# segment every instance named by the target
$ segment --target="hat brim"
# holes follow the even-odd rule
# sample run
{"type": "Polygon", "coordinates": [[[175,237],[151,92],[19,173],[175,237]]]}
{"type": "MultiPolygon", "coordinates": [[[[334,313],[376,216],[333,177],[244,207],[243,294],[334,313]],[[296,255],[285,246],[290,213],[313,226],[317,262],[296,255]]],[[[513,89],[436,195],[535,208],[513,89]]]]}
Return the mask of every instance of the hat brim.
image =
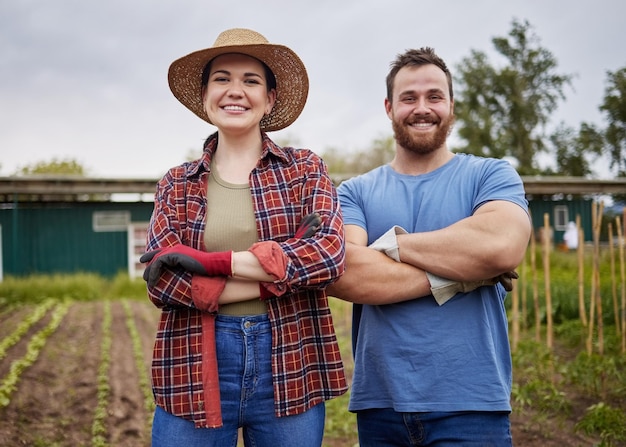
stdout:
{"type": "Polygon", "coordinates": [[[168,80],[170,88],[175,97],[186,107],[203,120],[213,124],[207,115],[202,102],[202,73],[207,63],[219,55],[231,53],[239,53],[253,57],[265,63],[275,75],[277,87],[277,98],[272,111],[261,120],[260,126],[263,131],[274,131],[282,129],[293,123],[301,113],[307,100],[309,83],[305,66],[298,56],[289,48],[281,45],[269,44],[258,44],[236,45],[216,47],[196,51],[174,61],[170,66],[168,74],[168,80]]]}

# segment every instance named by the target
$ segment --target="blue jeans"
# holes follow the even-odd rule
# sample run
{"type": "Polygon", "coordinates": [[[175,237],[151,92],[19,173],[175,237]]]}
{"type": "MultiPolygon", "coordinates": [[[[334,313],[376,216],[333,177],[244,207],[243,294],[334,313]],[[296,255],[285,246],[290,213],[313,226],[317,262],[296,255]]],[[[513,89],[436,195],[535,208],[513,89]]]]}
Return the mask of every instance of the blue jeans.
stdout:
{"type": "Polygon", "coordinates": [[[237,445],[238,429],[242,428],[244,444],[251,447],[290,447],[295,445],[305,447],[320,447],[323,439],[325,412],[325,404],[319,404],[302,414],[278,418],[274,414],[274,399],[271,364],[271,329],[267,315],[241,317],[218,315],[216,321],[216,342],[223,426],[219,428],[195,428],[194,423],[171,414],[157,407],[153,422],[152,447],[225,447],[237,445]]]}
{"type": "Polygon", "coordinates": [[[396,412],[392,409],[371,409],[357,412],[357,421],[360,447],[422,446],[437,447],[512,447],[509,416],[508,412],[460,412],[448,413],[440,412],[418,413],[404,413],[396,412]]]}

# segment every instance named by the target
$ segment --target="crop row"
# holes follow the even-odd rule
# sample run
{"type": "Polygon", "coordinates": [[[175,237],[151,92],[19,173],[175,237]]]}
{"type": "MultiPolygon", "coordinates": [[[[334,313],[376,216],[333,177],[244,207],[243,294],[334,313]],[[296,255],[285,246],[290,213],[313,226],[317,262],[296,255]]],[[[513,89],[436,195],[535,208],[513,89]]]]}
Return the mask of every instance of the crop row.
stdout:
{"type": "MultiPolygon", "coordinates": [[[[9,406],[15,397],[15,392],[20,388],[19,383],[23,380],[25,385],[24,373],[48,350],[47,344],[53,349],[51,338],[62,323],[71,306],[79,304],[73,300],[64,300],[50,299],[40,303],[26,314],[21,313],[21,319],[9,334],[0,339],[0,360],[8,358],[11,362],[3,371],[8,371],[4,377],[0,376],[0,409],[9,406]],[[17,345],[21,346],[25,354],[17,353],[17,345]],[[40,331],[33,328],[45,326],[40,331]]],[[[110,420],[114,395],[112,389],[112,381],[113,341],[117,334],[113,332],[113,317],[112,306],[115,301],[101,300],[101,326],[96,329],[100,334],[99,349],[95,382],[96,391],[91,420],[91,445],[99,447],[107,447],[112,440],[108,425],[115,422],[110,420]]],[[[150,419],[146,422],[149,427],[154,409],[154,405],[142,342],[141,335],[137,327],[130,300],[123,299],[118,301],[124,310],[124,322],[129,334],[132,347],[133,364],[138,374],[139,385],[143,398],[141,403],[150,419]]],[[[72,326],[69,320],[66,324],[72,326]]],[[[41,442],[48,442],[42,438],[41,442]]]]}
{"type": "MultiPolygon", "coordinates": [[[[55,332],[69,308],[69,302],[62,302],[57,304],[52,313],[50,321],[47,326],[33,336],[29,342],[24,356],[12,362],[8,374],[4,377],[0,383],[0,408],[5,407],[11,402],[11,395],[17,388],[17,384],[22,373],[37,360],[49,337],[55,332]]],[[[11,334],[0,343],[2,346],[14,345],[34,322],[39,320],[43,315],[38,315],[42,311],[40,306],[11,334]],[[21,335],[16,336],[16,333],[21,335]]]]}

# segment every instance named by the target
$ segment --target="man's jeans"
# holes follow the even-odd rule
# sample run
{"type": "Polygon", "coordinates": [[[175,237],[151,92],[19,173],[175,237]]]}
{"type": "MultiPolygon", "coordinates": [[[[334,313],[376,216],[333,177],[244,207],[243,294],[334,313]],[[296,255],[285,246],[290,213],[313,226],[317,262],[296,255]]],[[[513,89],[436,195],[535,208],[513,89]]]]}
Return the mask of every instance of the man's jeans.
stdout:
{"type": "Polygon", "coordinates": [[[439,412],[419,413],[402,413],[396,412],[392,409],[374,409],[357,412],[357,419],[360,447],[400,447],[417,446],[440,447],[512,447],[509,416],[508,412],[468,412],[446,413],[439,412]]]}
{"type": "Polygon", "coordinates": [[[303,414],[278,418],[274,414],[274,398],[271,365],[271,328],[267,316],[238,317],[218,315],[216,321],[216,341],[222,412],[223,427],[216,429],[204,428],[196,429],[193,422],[172,415],[160,408],[156,410],[153,423],[152,447],[186,447],[237,446],[238,427],[242,427],[245,446],[261,447],[320,447],[322,443],[325,414],[325,404],[319,404],[303,414]]]}

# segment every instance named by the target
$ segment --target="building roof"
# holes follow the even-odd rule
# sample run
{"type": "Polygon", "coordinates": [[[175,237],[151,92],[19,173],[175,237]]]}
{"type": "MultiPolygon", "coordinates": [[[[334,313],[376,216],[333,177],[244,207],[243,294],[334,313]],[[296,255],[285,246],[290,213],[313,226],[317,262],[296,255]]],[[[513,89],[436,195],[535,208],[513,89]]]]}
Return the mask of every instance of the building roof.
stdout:
{"type": "MultiPolygon", "coordinates": [[[[112,194],[154,194],[158,179],[150,178],[103,178],[72,176],[31,175],[25,176],[0,177],[0,202],[31,201],[69,201],[110,200],[112,194]]],[[[585,195],[626,194],[626,178],[606,179],[590,179],[578,177],[544,176],[522,176],[526,192],[530,195],[551,195],[560,194],[585,195]]],[[[337,184],[346,179],[352,175],[331,175],[337,184]]]]}

